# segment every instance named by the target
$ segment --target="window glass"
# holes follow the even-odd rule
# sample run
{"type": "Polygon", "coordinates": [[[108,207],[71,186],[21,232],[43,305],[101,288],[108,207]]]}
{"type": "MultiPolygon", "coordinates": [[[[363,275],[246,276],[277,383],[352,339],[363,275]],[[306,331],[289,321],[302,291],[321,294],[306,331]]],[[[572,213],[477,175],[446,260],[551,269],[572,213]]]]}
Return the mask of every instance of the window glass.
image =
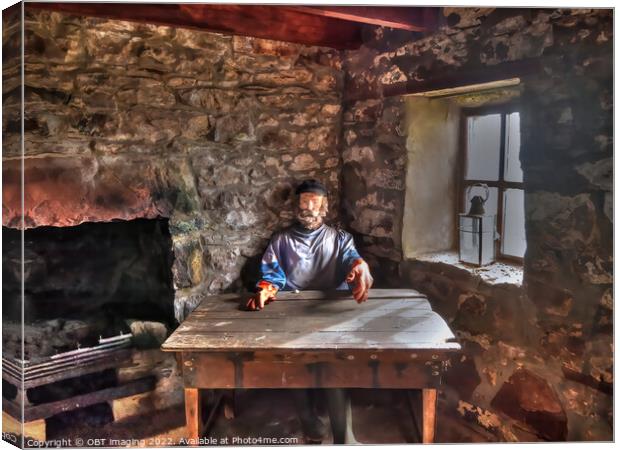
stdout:
{"type": "Polygon", "coordinates": [[[467,128],[466,179],[473,180],[478,180],[497,181],[499,176],[499,172],[501,129],[501,114],[491,114],[491,115],[468,117],[467,122],[467,128]]]}
{"type": "Polygon", "coordinates": [[[519,113],[516,112],[506,115],[506,128],[505,157],[504,178],[506,181],[517,182],[523,182],[523,174],[519,157],[520,149],[520,120],[519,113]]]}
{"type": "Polygon", "coordinates": [[[467,192],[468,180],[478,180],[489,185],[489,197],[484,206],[486,214],[496,215],[501,206],[503,218],[496,217],[496,227],[501,218],[502,228],[499,245],[499,252],[504,255],[523,258],[526,250],[524,209],[523,173],[520,161],[520,116],[517,112],[470,116],[466,118],[465,180],[463,196],[465,204],[463,212],[467,213],[471,205],[471,198],[477,195],[484,196],[484,188],[474,186],[467,192]],[[504,182],[515,183],[517,188],[508,189],[504,182]]]}
{"type": "Polygon", "coordinates": [[[501,252],[506,255],[518,257],[523,257],[526,249],[524,216],[524,191],[521,189],[507,189],[504,193],[504,214],[503,225],[502,248],[501,252]]]}

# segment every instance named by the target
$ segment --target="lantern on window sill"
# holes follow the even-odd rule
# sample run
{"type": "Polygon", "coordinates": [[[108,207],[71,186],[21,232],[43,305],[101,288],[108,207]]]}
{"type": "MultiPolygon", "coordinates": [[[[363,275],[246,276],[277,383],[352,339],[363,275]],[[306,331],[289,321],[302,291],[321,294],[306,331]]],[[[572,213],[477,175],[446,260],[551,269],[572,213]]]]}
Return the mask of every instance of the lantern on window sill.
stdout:
{"type": "Polygon", "coordinates": [[[476,184],[469,186],[467,193],[473,186],[479,186],[485,188],[485,197],[475,196],[471,199],[471,204],[469,212],[465,214],[459,214],[459,260],[462,262],[479,266],[487,265],[495,261],[495,241],[496,237],[495,224],[495,214],[485,214],[484,205],[489,196],[489,188],[484,184],[476,184]]]}

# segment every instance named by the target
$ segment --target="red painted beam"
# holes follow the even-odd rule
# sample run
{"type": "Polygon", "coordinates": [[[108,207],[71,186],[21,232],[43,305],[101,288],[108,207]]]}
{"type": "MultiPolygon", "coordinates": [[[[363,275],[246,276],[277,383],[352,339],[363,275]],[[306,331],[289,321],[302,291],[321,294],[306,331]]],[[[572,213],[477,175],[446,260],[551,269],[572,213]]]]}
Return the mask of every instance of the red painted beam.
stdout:
{"type": "Polygon", "coordinates": [[[324,17],[306,13],[283,6],[212,4],[175,4],[63,3],[34,3],[28,2],[25,9],[39,9],[55,11],[82,16],[91,16],[188,28],[269,39],[311,45],[325,46],[337,49],[349,49],[358,48],[361,44],[361,29],[363,25],[330,17],[324,17]]]}

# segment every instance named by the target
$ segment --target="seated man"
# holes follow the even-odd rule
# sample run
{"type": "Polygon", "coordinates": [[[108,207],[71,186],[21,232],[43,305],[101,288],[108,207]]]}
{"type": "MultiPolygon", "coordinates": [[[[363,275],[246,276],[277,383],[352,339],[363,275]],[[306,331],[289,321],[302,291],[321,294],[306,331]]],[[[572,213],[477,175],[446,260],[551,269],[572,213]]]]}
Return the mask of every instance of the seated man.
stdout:
{"type": "MultiPolygon", "coordinates": [[[[361,258],[355,247],[352,236],[344,230],[339,230],[322,223],[328,208],[326,188],[316,180],[306,180],[300,184],[296,191],[298,200],[297,211],[297,223],[283,230],[274,234],[263,256],[260,269],[261,275],[257,284],[258,292],[249,299],[246,306],[251,310],[260,310],[276,299],[276,295],[279,290],[315,290],[348,289],[352,286],[352,295],[358,303],[365,301],[373,282],[367,263],[361,258]]],[[[350,402],[344,389],[328,389],[327,393],[328,407],[334,439],[334,443],[355,443],[351,426],[351,411],[350,402]]],[[[321,441],[324,430],[318,417],[307,414],[303,399],[312,403],[311,389],[306,391],[306,399],[294,393],[301,409],[300,419],[306,435],[309,441],[321,441]]]]}

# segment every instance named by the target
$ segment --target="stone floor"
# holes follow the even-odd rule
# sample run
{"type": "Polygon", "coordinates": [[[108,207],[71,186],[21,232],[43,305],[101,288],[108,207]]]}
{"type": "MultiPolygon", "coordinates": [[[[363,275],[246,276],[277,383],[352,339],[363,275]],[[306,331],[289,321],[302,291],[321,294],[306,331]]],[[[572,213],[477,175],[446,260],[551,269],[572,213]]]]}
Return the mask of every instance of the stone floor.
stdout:
{"type": "MultiPolygon", "coordinates": [[[[237,415],[234,419],[226,419],[221,407],[210,432],[214,444],[261,445],[257,438],[285,438],[287,443],[292,445],[305,443],[292,399],[286,390],[243,390],[238,392],[236,399],[237,415]]],[[[158,444],[164,446],[178,444],[180,437],[184,435],[184,409],[179,407],[144,416],[122,421],[104,424],[91,420],[76,420],[48,424],[48,439],[106,439],[107,446],[111,446],[109,439],[116,439],[123,444],[154,446],[158,444]],[[132,439],[145,440],[131,443],[132,439]]],[[[417,442],[412,423],[412,418],[404,390],[351,390],[355,437],[362,444],[375,444],[412,443],[417,442]]],[[[456,443],[485,442],[487,438],[461,421],[439,413],[435,442],[456,443]]],[[[319,410],[326,424],[330,424],[327,415],[319,402],[319,410]]],[[[324,444],[332,444],[331,434],[326,437],[324,444]]]]}

